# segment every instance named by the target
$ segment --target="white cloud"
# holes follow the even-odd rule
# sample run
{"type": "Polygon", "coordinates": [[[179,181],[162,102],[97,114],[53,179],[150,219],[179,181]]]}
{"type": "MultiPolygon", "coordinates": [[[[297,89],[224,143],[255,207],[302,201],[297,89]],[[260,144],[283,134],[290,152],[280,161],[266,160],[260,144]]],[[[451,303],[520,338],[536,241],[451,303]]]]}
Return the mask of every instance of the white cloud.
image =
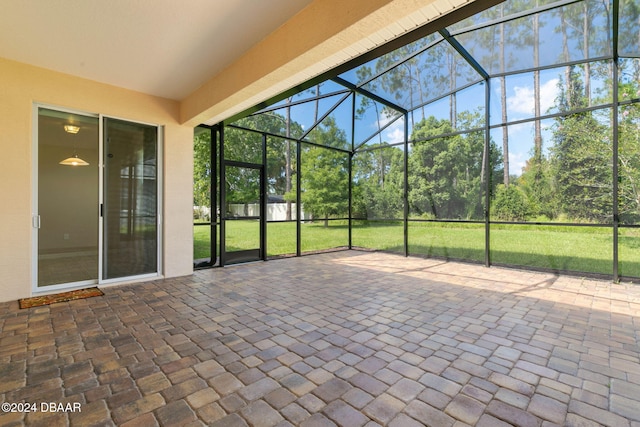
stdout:
{"type": "MultiPolygon", "coordinates": [[[[377,126],[381,128],[387,125],[388,123],[397,118],[397,116],[392,116],[388,117],[388,116],[382,113],[380,113],[378,120],[377,126]]],[[[376,126],[375,123],[374,126],[376,126]]]]}
{"type": "MultiPolygon", "coordinates": [[[[383,131],[384,140],[390,144],[399,143],[404,141],[404,120],[397,120],[388,127],[383,131]]],[[[386,119],[388,120],[381,119],[381,126],[388,124],[391,119],[386,119]]]]}
{"type": "Polygon", "coordinates": [[[385,140],[390,144],[399,143],[404,141],[404,127],[401,122],[398,124],[393,124],[390,128],[386,129],[385,136],[385,140]]]}
{"type": "Polygon", "coordinates": [[[521,176],[523,169],[526,165],[528,158],[524,153],[520,152],[516,152],[510,151],[509,154],[509,171],[510,175],[514,175],[521,176]]]}
{"type": "MultiPolygon", "coordinates": [[[[507,97],[507,105],[509,113],[534,114],[534,90],[532,86],[515,86],[513,95],[507,97]]],[[[544,114],[548,109],[554,105],[558,92],[558,79],[556,78],[543,83],[540,88],[540,101],[541,113],[544,114]]]]}
{"type": "Polygon", "coordinates": [[[385,127],[391,122],[395,120],[391,125],[382,131],[384,141],[390,144],[399,143],[404,141],[404,122],[401,120],[396,120],[398,116],[387,117],[382,111],[379,115],[377,122],[373,122],[370,126],[373,131],[374,132],[385,127]]]}

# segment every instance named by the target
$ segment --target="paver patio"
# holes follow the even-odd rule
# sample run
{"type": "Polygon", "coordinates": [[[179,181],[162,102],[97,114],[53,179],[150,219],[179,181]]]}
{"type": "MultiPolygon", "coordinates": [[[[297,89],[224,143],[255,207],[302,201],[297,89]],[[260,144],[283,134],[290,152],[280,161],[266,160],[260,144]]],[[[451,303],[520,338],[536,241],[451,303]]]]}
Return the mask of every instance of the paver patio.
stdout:
{"type": "Polygon", "coordinates": [[[0,304],[0,401],[4,403],[34,402],[38,411],[0,413],[0,425],[251,426],[409,426],[420,425],[447,426],[531,426],[576,425],[640,426],[640,286],[549,274],[363,252],[346,251],[196,272],[193,276],[102,289],[106,296],[23,310],[14,302],[0,304]],[[40,410],[45,403],[80,403],[81,412],[40,410]]]}

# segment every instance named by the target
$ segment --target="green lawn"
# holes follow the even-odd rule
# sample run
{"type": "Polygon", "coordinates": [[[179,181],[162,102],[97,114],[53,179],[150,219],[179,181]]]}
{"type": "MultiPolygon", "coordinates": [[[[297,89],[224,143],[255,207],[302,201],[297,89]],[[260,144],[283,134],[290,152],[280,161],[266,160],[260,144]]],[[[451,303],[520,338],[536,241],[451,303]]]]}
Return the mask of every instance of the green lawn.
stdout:
{"type": "MultiPolygon", "coordinates": [[[[491,262],[518,266],[548,268],[560,271],[612,274],[613,239],[611,228],[492,224],[490,234],[491,262]]],[[[409,254],[442,257],[453,259],[484,261],[485,237],[484,224],[417,222],[409,222],[409,254]]],[[[353,246],[403,253],[403,223],[354,221],[352,236],[353,246]]],[[[332,221],[327,228],[321,223],[301,224],[302,252],[306,252],[348,246],[348,228],[345,221],[332,221]]],[[[619,274],[628,277],[640,277],[640,229],[621,228],[619,236],[619,274]]],[[[267,256],[296,254],[296,223],[268,223],[267,228],[267,256]]],[[[256,224],[234,222],[228,238],[228,248],[235,249],[257,247],[258,235],[256,224]]],[[[209,257],[209,227],[194,226],[194,255],[196,259],[209,257]]]]}
{"type": "Polygon", "coordinates": [[[206,225],[194,225],[193,229],[194,237],[194,259],[199,259],[208,258],[210,255],[210,226],[206,225]]]}
{"type": "MultiPolygon", "coordinates": [[[[302,252],[309,252],[348,246],[348,227],[346,221],[330,221],[330,226],[325,228],[322,222],[301,224],[301,231],[302,241],[301,248],[302,252]]],[[[272,256],[296,254],[296,222],[274,222],[267,224],[267,255],[272,256]]],[[[227,250],[253,249],[259,247],[259,230],[256,222],[244,221],[228,221],[227,226],[227,250]]],[[[210,226],[194,226],[194,259],[208,258],[210,250],[210,226]]],[[[218,240],[219,238],[219,226],[218,228],[218,240]]]]}

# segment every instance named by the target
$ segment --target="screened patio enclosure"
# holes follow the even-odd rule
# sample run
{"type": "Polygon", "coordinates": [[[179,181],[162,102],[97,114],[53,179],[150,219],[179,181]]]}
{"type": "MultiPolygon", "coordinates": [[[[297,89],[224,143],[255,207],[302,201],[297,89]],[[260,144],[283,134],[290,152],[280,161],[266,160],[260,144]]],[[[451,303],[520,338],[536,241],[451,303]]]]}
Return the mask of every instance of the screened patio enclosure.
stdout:
{"type": "Polygon", "coordinates": [[[640,0],[606,0],[560,1],[506,1],[484,10],[474,3],[412,32],[276,98],[217,125],[196,128],[195,199],[202,225],[194,227],[199,266],[224,265],[234,261],[235,251],[258,259],[350,248],[390,251],[401,254],[610,277],[614,280],[640,278],[640,0]]]}

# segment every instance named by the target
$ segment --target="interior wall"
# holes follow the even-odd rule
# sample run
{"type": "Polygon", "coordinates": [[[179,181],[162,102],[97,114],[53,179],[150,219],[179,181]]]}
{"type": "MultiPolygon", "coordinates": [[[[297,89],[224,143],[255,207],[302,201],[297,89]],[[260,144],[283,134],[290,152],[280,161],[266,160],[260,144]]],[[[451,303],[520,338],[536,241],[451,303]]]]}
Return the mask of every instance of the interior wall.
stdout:
{"type": "MultiPolygon", "coordinates": [[[[69,149],[65,147],[48,145],[39,147],[39,157],[42,161],[39,170],[40,180],[39,197],[39,215],[48,221],[47,227],[43,227],[40,231],[39,249],[40,253],[67,251],[73,249],[96,249],[98,244],[98,237],[96,230],[98,219],[97,215],[88,213],[97,212],[97,206],[99,187],[97,169],[90,166],[84,167],[61,166],[57,162],[70,156],[69,149]]],[[[95,150],[90,151],[86,150],[81,158],[93,165],[98,165],[97,138],[95,150]]]]}
{"type": "Polygon", "coordinates": [[[32,205],[34,194],[33,172],[35,167],[33,152],[33,104],[38,103],[53,107],[57,106],[88,113],[98,113],[122,119],[162,125],[163,138],[164,174],[162,183],[164,208],[162,218],[164,226],[162,271],[168,278],[192,273],[192,202],[193,128],[179,124],[179,107],[177,102],[147,95],[7,60],[0,59],[0,147],[4,161],[0,171],[0,192],[2,199],[0,206],[0,301],[8,301],[30,296],[32,287],[33,250],[32,245],[32,205]]]}

